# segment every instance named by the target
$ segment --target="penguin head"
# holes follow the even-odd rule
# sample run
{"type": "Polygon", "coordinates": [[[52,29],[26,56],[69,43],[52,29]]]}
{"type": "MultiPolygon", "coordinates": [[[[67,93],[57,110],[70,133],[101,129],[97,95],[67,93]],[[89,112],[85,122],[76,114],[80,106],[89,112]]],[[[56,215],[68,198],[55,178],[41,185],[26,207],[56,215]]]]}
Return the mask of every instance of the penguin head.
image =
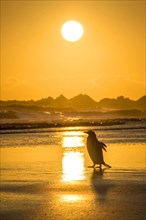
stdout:
{"type": "Polygon", "coordinates": [[[93,137],[96,138],[96,135],[94,131],[90,130],[86,132],[83,132],[89,135],[89,137],[93,137]]]}

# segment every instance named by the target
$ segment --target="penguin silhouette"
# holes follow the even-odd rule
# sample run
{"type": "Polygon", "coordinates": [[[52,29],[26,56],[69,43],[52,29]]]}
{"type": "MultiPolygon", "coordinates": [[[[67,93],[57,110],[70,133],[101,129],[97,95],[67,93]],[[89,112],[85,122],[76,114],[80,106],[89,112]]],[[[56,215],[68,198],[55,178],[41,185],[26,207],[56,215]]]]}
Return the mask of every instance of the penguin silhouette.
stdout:
{"type": "Polygon", "coordinates": [[[95,165],[98,164],[99,164],[100,171],[103,164],[105,166],[109,168],[110,168],[112,167],[104,162],[102,149],[106,151],[106,147],[108,147],[103,143],[99,141],[98,140],[96,136],[95,132],[92,131],[92,130],[88,130],[90,131],[84,132],[88,134],[87,141],[87,149],[90,157],[93,162],[93,168],[95,168],[95,165]]]}

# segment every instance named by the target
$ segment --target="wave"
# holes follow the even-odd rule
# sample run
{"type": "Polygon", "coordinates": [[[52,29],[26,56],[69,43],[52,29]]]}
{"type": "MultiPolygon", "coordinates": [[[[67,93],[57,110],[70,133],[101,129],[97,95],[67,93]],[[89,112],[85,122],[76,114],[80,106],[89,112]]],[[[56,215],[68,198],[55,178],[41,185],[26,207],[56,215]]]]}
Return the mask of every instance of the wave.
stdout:
{"type": "Polygon", "coordinates": [[[16,134],[21,133],[19,134],[27,133],[25,134],[30,133],[44,133],[48,132],[46,133],[55,132],[60,132],[65,131],[63,132],[72,131],[86,131],[89,127],[89,131],[90,129],[96,131],[102,130],[105,131],[124,130],[142,130],[146,128],[142,126],[140,127],[122,127],[114,128],[116,127],[101,128],[100,126],[100,128],[96,126],[91,126],[93,127],[89,126],[90,127],[86,126],[79,127],[81,126],[75,128],[77,129],[74,129],[74,127],[70,127],[70,129],[68,129],[65,127],[63,127],[59,129],[20,129],[12,130],[14,129],[2,130],[0,131],[0,135],[5,134],[16,134]]]}
{"type": "Polygon", "coordinates": [[[7,133],[9,129],[13,134],[15,129],[16,130],[18,131],[14,133],[21,132],[44,132],[43,130],[37,130],[40,129],[48,129],[48,128],[52,129],[56,128],[60,130],[61,128],[70,127],[91,127],[91,126],[95,127],[99,127],[100,129],[103,127],[108,129],[109,125],[111,130],[111,125],[112,126],[116,126],[114,125],[118,126],[113,128],[112,129],[121,129],[121,125],[126,125],[125,128],[125,129],[129,129],[129,127],[127,127],[127,123],[132,122],[132,127],[130,124],[130,129],[135,129],[135,127],[138,129],[140,129],[146,126],[146,119],[109,119],[105,120],[87,121],[82,121],[64,122],[57,122],[53,123],[43,122],[36,122],[18,123],[1,123],[0,126],[1,133],[7,133]],[[134,126],[138,124],[138,126],[134,126]]]}

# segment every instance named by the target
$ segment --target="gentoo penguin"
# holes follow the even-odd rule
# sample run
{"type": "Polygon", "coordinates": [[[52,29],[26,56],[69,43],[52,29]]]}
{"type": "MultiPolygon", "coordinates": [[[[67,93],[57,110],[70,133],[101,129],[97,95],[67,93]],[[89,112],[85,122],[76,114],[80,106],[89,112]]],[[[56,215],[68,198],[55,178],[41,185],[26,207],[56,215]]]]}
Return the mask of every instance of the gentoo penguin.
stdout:
{"type": "Polygon", "coordinates": [[[103,165],[109,168],[111,168],[111,166],[105,163],[103,157],[102,149],[106,151],[106,147],[108,147],[103,143],[97,140],[96,135],[92,130],[88,130],[90,131],[84,132],[88,134],[87,141],[87,149],[90,157],[93,162],[93,168],[95,168],[95,165],[98,164],[99,164],[99,165],[100,170],[102,165],[103,165]]]}

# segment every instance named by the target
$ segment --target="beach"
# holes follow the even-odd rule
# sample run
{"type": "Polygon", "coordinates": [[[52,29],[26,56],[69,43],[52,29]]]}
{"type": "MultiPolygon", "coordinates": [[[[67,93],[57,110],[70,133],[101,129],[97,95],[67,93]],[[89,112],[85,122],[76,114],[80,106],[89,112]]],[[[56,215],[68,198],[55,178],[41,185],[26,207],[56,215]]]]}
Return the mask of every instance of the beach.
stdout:
{"type": "MultiPolygon", "coordinates": [[[[145,167],[145,143],[142,135],[143,131],[138,129],[136,133],[132,132],[135,135],[129,137],[131,130],[126,131],[122,130],[121,134],[123,138],[117,139],[109,134],[109,130],[95,132],[101,137],[99,138],[107,144],[107,150],[104,154],[105,161],[113,167],[109,170],[103,166],[101,173],[98,168],[94,169],[90,167],[92,163],[87,152],[86,145],[86,141],[87,135],[82,132],[88,128],[80,128],[76,129],[70,128],[66,128],[55,132],[30,133],[2,134],[1,146],[1,214],[0,216],[2,220],[57,220],[78,220],[82,219],[91,220],[97,219],[102,220],[130,220],[145,219],[146,209],[145,210],[146,202],[145,167]],[[40,144],[40,139],[43,144],[40,144]]],[[[113,129],[113,136],[117,132],[113,129]]]]}
{"type": "Polygon", "coordinates": [[[90,220],[95,219],[103,219],[112,220],[116,219],[127,220],[127,219],[136,220],[138,219],[145,220],[145,185],[143,180],[141,180],[141,173],[137,175],[137,180],[133,179],[131,174],[127,173],[128,174],[112,174],[114,175],[105,174],[102,176],[95,174],[90,174],[90,181],[86,182],[77,181],[65,184],[57,181],[47,182],[38,181],[32,182],[27,181],[8,183],[2,184],[2,196],[1,219],[23,219],[31,220],[36,219],[73,219],[86,219],[90,220]]]}

